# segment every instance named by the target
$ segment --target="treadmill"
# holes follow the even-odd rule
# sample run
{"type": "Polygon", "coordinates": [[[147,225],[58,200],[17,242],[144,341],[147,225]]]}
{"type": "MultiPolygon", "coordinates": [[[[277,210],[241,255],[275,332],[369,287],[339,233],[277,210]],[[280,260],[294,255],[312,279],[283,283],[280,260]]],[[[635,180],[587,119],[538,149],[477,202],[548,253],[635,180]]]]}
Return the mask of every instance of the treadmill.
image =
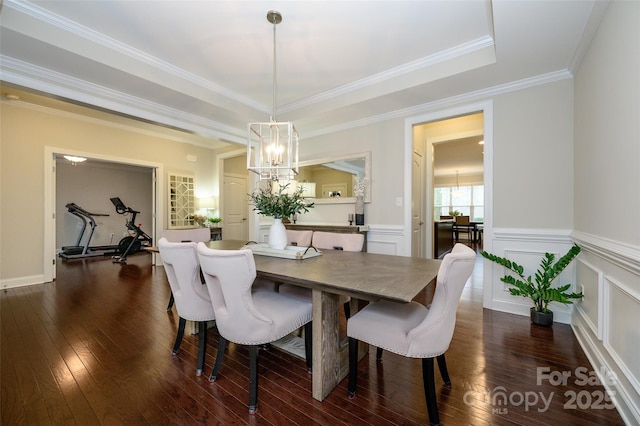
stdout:
{"type": "Polygon", "coordinates": [[[101,216],[110,216],[107,214],[91,213],[74,203],[69,203],[65,205],[69,213],[79,218],[84,223],[81,229],[75,245],[71,246],[63,246],[59,257],[66,259],[71,259],[101,256],[118,252],[118,245],[90,246],[90,242],[97,225],[94,217],[101,216]],[[83,237],[88,226],[90,228],[86,242],[82,244],[83,237]]]}

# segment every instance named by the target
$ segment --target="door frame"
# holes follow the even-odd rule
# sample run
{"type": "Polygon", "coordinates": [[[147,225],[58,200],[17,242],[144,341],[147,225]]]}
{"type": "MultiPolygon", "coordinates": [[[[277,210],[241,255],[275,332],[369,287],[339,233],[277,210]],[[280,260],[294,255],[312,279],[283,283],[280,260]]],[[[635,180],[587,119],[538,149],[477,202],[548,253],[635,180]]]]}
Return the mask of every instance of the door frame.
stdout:
{"type": "MultiPolygon", "coordinates": [[[[224,177],[225,173],[224,166],[224,160],[241,156],[247,156],[247,148],[242,148],[236,150],[230,151],[216,155],[216,164],[218,172],[217,178],[219,214],[221,218],[224,217],[224,204],[222,201],[224,198],[224,177]]],[[[250,211],[248,216],[247,233],[250,240],[255,240],[254,236],[254,231],[257,227],[256,218],[257,216],[250,211]]],[[[247,173],[247,187],[250,193],[255,187],[256,180],[251,178],[252,173],[247,173]]]]}
{"type": "MultiPolygon", "coordinates": [[[[426,123],[479,112],[483,112],[484,142],[484,212],[483,249],[492,252],[493,205],[493,100],[488,100],[476,103],[427,113],[405,119],[404,139],[404,198],[410,202],[404,203],[404,252],[411,255],[411,217],[413,133],[414,126],[426,123]]],[[[483,271],[483,306],[491,309],[491,286],[489,273],[483,271]]],[[[425,184],[426,200],[426,206],[433,205],[433,181],[425,184]]],[[[425,244],[433,240],[433,231],[427,226],[425,238],[425,244]]],[[[426,160],[425,169],[425,174],[433,174],[433,164],[426,160]]],[[[425,216],[429,209],[425,209],[425,216]]]]}
{"type": "MultiPolygon", "coordinates": [[[[155,242],[158,224],[165,223],[166,199],[164,178],[158,178],[164,176],[164,166],[159,163],[101,154],[58,147],[45,146],[44,153],[44,223],[43,268],[44,282],[52,282],[56,276],[56,219],[55,215],[56,209],[56,172],[55,168],[56,160],[56,155],[71,155],[120,164],[144,167],[153,169],[152,206],[153,210],[151,236],[155,242]]],[[[155,263],[155,255],[152,263],[155,263]]]]}

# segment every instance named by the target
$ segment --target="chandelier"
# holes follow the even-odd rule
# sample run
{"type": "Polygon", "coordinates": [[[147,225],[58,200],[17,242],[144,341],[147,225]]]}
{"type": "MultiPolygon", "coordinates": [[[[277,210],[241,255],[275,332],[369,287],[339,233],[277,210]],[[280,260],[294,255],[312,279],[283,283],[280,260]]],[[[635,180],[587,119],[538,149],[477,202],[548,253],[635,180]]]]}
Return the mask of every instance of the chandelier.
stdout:
{"type": "Polygon", "coordinates": [[[267,20],[273,24],[273,109],[269,122],[248,123],[247,158],[247,169],[259,175],[260,180],[292,180],[298,173],[298,134],[292,122],[277,122],[276,117],[276,83],[277,79],[276,66],[276,25],[282,21],[282,15],[276,11],[268,11],[267,20]]]}

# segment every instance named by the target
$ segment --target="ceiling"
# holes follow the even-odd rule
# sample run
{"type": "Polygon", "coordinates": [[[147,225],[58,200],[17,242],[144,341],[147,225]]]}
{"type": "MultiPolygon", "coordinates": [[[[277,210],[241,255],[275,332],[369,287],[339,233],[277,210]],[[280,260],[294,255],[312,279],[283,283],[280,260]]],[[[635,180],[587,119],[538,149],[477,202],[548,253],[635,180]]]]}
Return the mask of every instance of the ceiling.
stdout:
{"type": "MultiPolygon", "coordinates": [[[[444,100],[477,96],[508,87],[520,87],[570,77],[597,26],[607,2],[589,0],[559,1],[176,1],[84,0],[46,1],[3,0],[0,15],[0,68],[4,93],[22,88],[51,97],[164,126],[165,130],[187,134],[193,143],[214,148],[228,143],[244,143],[248,122],[267,121],[273,112],[273,26],[265,17],[272,8],[281,12],[284,17],[276,32],[277,72],[276,118],[280,121],[294,121],[302,139],[309,137],[423,111],[444,100]]],[[[45,98],[33,97],[32,102],[45,102],[45,98]]]]}

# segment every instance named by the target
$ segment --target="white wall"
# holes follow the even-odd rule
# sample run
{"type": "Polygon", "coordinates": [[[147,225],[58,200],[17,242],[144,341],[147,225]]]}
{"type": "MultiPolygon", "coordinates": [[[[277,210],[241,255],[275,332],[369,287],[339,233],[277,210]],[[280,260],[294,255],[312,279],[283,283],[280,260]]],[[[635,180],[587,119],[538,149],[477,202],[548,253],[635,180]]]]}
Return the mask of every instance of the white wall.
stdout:
{"type": "Polygon", "coordinates": [[[578,264],[577,284],[584,286],[585,300],[574,312],[573,323],[574,331],[596,370],[602,366],[616,376],[609,388],[620,412],[629,424],[640,424],[640,298],[640,227],[636,225],[640,204],[640,51],[640,2],[613,1],[609,5],[605,16],[575,77],[575,151],[574,230],[572,235],[583,248],[578,264]]]}

